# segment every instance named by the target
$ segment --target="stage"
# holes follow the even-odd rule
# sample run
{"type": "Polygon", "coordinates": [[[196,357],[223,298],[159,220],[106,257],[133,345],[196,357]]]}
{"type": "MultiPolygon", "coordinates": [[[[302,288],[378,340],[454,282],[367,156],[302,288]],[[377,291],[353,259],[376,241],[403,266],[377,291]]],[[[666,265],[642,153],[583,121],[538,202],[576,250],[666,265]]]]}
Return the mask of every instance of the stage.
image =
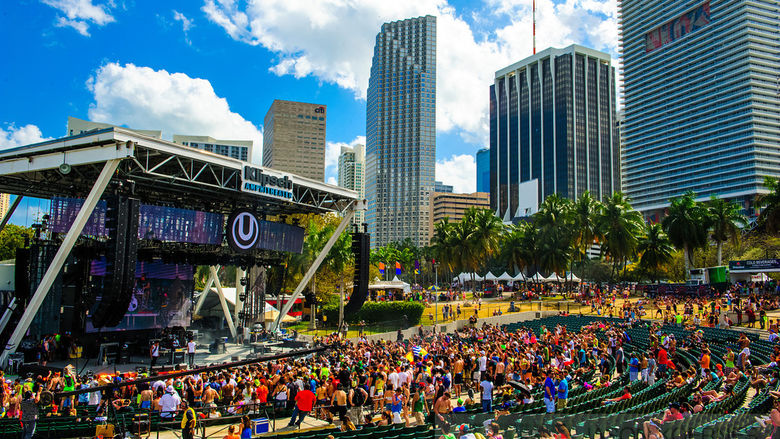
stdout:
{"type": "MultiPolygon", "coordinates": [[[[115,328],[128,331],[184,326],[200,306],[184,296],[192,287],[193,266],[209,266],[210,274],[205,290],[215,286],[226,326],[233,340],[237,338],[237,329],[250,327],[262,315],[265,293],[243,288],[252,282],[250,271],[280,264],[287,253],[301,253],[305,231],[289,215],[338,213],[343,219],[271,326],[274,332],[358,209],[365,209],[365,204],[354,191],[144,135],[129,129],[113,127],[30,145],[0,151],[0,192],[17,196],[0,223],[1,231],[24,196],[51,200],[52,212],[40,223],[30,246],[29,263],[16,272],[29,273],[27,291],[18,291],[11,301],[0,304],[0,341],[5,347],[0,356],[0,364],[19,348],[29,330],[35,334],[26,340],[38,344],[46,334],[84,335],[97,332],[108,338],[115,328]],[[236,302],[232,314],[228,311],[217,273],[224,266],[236,267],[236,302]]],[[[232,354],[212,357],[202,352],[203,361],[216,362],[232,354]]],[[[118,343],[124,331],[116,331],[118,343]]],[[[148,361],[138,357],[136,365],[148,361]]]]}

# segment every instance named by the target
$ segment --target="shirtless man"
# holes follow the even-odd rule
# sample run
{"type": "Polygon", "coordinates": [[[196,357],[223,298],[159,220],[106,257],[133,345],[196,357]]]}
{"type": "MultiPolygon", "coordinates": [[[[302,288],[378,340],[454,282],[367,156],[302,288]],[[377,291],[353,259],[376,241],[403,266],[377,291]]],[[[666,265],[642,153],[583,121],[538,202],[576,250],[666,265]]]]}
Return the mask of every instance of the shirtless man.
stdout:
{"type": "Polygon", "coordinates": [[[217,399],[218,395],[215,389],[208,385],[203,392],[202,397],[202,401],[205,407],[216,407],[215,399],[217,399]]]}
{"type": "Polygon", "coordinates": [[[339,414],[339,420],[343,422],[346,416],[347,412],[347,395],[343,388],[343,384],[339,383],[335,392],[334,392],[330,402],[332,407],[333,414],[339,414]]]}
{"type": "Polygon", "coordinates": [[[463,380],[464,362],[461,356],[458,355],[455,362],[453,366],[454,380],[453,387],[456,394],[456,397],[460,397],[462,389],[463,380]]]}
{"type": "Polygon", "coordinates": [[[153,396],[153,391],[148,387],[140,392],[140,408],[145,409],[151,409],[152,405],[153,396]]]}
{"type": "Polygon", "coordinates": [[[451,396],[449,392],[445,392],[442,396],[435,401],[434,407],[434,411],[437,421],[449,425],[451,420],[449,418],[452,411],[451,400],[451,396]]]}

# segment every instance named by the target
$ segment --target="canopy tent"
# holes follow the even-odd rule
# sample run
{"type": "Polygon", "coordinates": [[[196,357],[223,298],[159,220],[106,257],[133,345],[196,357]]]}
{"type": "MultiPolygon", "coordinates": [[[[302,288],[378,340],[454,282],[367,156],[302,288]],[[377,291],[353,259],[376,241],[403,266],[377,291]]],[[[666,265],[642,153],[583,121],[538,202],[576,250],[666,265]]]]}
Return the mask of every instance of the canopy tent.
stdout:
{"type": "Polygon", "coordinates": [[[369,285],[368,288],[370,290],[401,290],[405,293],[411,293],[410,284],[399,280],[396,275],[392,281],[380,281],[369,285]]]}
{"type": "Polygon", "coordinates": [[[559,276],[558,275],[556,272],[553,272],[548,278],[544,279],[544,282],[551,282],[549,283],[556,282],[562,282],[564,279],[559,276]]]}
{"type": "Polygon", "coordinates": [[[496,281],[498,279],[493,273],[489,271],[484,277],[484,280],[492,281],[496,281]]]}
{"type": "Polygon", "coordinates": [[[473,280],[476,281],[482,281],[486,279],[482,277],[475,273],[469,273],[461,272],[457,277],[453,278],[453,281],[456,281],[460,283],[468,282],[473,280]],[[473,274],[473,279],[472,277],[473,274]]]}
{"type": "Polygon", "coordinates": [[[505,271],[504,273],[500,275],[497,279],[499,281],[513,281],[514,279],[505,271]]]}
{"type": "Polygon", "coordinates": [[[582,281],[583,280],[579,278],[572,272],[571,272],[567,274],[565,278],[565,281],[568,282],[578,283],[582,281]]]}
{"type": "Polygon", "coordinates": [[[531,281],[536,282],[544,282],[546,279],[538,272],[530,278],[531,281]]]}
{"type": "Polygon", "coordinates": [[[512,280],[515,281],[526,281],[527,279],[522,272],[520,272],[514,277],[512,277],[512,280]]]}
{"type": "MultiPolygon", "coordinates": [[[[268,322],[276,319],[279,314],[279,310],[278,310],[273,306],[266,302],[264,310],[264,321],[268,322]]],[[[295,318],[289,315],[285,315],[282,319],[282,323],[292,323],[297,321],[295,318]]]]}

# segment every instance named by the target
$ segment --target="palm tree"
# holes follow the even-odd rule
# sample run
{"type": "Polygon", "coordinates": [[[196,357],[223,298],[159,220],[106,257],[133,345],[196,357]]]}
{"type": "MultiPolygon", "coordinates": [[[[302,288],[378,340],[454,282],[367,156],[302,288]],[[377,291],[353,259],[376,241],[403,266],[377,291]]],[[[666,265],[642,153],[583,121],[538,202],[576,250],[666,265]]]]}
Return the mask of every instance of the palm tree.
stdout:
{"type": "Polygon", "coordinates": [[[608,198],[604,202],[597,220],[598,228],[603,234],[602,253],[607,254],[612,261],[613,269],[613,277],[617,266],[625,266],[626,262],[635,255],[639,237],[642,231],[644,221],[640,213],[636,211],[631,207],[629,198],[621,192],[615,192],[608,198]]]}
{"type": "Polygon", "coordinates": [[[757,207],[763,208],[758,219],[759,226],[763,227],[766,232],[773,235],[780,234],[780,181],[772,177],[765,177],[764,181],[764,185],[768,189],[768,193],[764,194],[760,194],[757,198],[756,203],[757,207]]]}
{"type": "Polygon", "coordinates": [[[739,237],[740,228],[747,224],[747,219],[741,212],[741,207],[737,204],[731,201],[717,197],[713,195],[707,205],[708,214],[712,227],[712,239],[717,243],[717,266],[722,265],[722,251],[723,243],[728,240],[735,242],[739,237]]]}
{"type": "Polygon", "coordinates": [[[471,236],[474,242],[473,246],[476,254],[483,263],[490,257],[497,253],[499,248],[501,234],[504,228],[501,220],[489,209],[481,209],[469,208],[464,215],[472,217],[470,223],[473,228],[471,236]]]}
{"type": "Polygon", "coordinates": [[[585,191],[573,204],[572,209],[572,216],[574,235],[574,246],[577,250],[581,259],[585,255],[596,239],[600,238],[600,232],[597,221],[598,214],[602,206],[600,202],[592,197],[589,191],[585,191]]]}
{"type": "Polygon", "coordinates": [[[683,250],[686,274],[687,280],[690,268],[693,263],[693,250],[704,246],[707,242],[707,236],[710,222],[707,210],[702,204],[695,201],[695,193],[687,192],[684,196],[672,198],[667,216],[662,221],[662,226],[674,246],[683,250]]]}
{"type": "Polygon", "coordinates": [[[671,261],[673,254],[673,248],[668,237],[664,232],[660,224],[647,224],[645,228],[645,233],[638,243],[637,250],[640,255],[640,265],[649,275],[652,282],[657,280],[656,274],[661,266],[671,261]]]}

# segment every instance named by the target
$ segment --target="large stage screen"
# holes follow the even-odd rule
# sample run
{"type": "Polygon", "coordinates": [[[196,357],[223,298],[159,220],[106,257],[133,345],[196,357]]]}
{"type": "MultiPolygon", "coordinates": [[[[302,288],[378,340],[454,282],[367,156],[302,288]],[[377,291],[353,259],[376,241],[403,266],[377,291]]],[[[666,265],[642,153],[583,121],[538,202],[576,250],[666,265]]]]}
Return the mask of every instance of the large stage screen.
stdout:
{"type": "MultiPolygon", "coordinates": [[[[136,267],[136,281],[131,302],[121,323],[117,327],[97,328],[92,326],[91,319],[87,319],[86,332],[90,333],[99,332],[154,329],[177,326],[187,327],[191,324],[192,304],[192,297],[194,285],[193,278],[193,266],[183,264],[166,264],[158,261],[150,262],[144,262],[138,261],[136,267]]],[[[99,303],[104,280],[106,272],[105,259],[92,261],[91,270],[92,282],[98,293],[96,303],[99,303]]],[[[91,311],[95,310],[95,305],[91,311]]]]}

